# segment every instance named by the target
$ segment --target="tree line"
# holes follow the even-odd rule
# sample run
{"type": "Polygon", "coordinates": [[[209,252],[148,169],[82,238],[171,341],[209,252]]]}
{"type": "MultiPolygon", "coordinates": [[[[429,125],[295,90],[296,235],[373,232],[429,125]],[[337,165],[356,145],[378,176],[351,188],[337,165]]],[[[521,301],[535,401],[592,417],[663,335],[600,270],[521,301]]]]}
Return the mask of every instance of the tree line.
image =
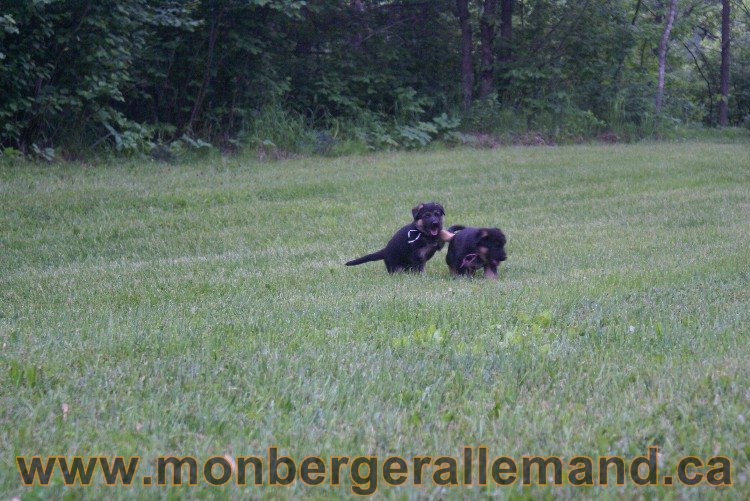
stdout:
{"type": "Polygon", "coordinates": [[[562,140],[609,134],[626,140],[656,133],[660,127],[688,124],[750,126],[750,8],[746,0],[415,0],[382,1],[348,0],[17,0],[0,5],[0,145],[3,151],[50,156],[57,151],[73,155],[97,150],[146,151],[162,145],[169,149],[250,146],[265,151],[309,149],[317,152],[344,146],[376,148],[421,146],[435,139],[469,140],[471,133],[503,134],[535,132],[562,140]]]}

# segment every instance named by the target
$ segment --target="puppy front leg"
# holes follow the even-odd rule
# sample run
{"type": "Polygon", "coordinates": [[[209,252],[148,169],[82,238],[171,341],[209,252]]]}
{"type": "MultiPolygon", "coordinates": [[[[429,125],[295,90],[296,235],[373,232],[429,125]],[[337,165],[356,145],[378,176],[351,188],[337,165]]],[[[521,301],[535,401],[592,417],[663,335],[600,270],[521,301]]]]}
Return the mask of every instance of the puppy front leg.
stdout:
{"type": "Polygon", "coordinates": [[[497,280],[498,276],[497,271],[497,267],[495,266],[489,265],[485,265],[484,270],[484,277],[490,279],[497,280]]]}

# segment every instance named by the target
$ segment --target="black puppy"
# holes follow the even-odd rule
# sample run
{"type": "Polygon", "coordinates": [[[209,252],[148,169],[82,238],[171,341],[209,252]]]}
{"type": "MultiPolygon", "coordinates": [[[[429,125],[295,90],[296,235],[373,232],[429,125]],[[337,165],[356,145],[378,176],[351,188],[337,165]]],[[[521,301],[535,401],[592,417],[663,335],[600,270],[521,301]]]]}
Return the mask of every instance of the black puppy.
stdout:
{"type": "Polygon", "coordinates": [[[449,240],[448,234],[442,229],[444,212],[444,208],[438,203],[431,202],[420,204],[412,209],[413,222],[399,229],[384,248],[376,252],[364,256],[346,263],[348,267],[372,261],[384,260],[389,273],[404,271],[412,271],[423,272],[425,263],[433,256],[436,251],[442,249],[444,242],[449,240]]]}
{"type": "Polygon", "coordinates": [[[449,244],[446,261],[453,275],[473,275],[476,270],[483,267],[485,277],[497,279],[497,266],[507,258],[504,247],[506,243],[506,237],[499,228],[476,228],[453,225],[447,231],[455,233],[449,244]]]}

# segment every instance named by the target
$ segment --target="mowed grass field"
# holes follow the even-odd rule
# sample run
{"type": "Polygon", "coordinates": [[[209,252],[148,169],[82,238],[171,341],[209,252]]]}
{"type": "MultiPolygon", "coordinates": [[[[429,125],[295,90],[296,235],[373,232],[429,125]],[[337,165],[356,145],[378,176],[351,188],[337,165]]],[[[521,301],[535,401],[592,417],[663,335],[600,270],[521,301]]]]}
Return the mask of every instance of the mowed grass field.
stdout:
{"type": "Polygon", "coordinates": [[[686,143],[455,150],[262,163],[229,158],[173,166],[136,161],[112,165],[1,166],[0,172],[0,497],[126,496],[351,496],[347,473],[341,487],[225,487],[62,487],[59,472],[49,487],[22,488],[14,459],[16,455],[140,455],[139,475],[153,474],[158,455],[265,455],[270,444],[299,461],[306,455],[395,455],[460,455],[463,445],[486,445],[493,456],[639,456],[651,445],[660,446],[660,475],[673,472],[681,455],[731,457],[733,488],[703,487],[493,487],[379,486],[386,497],[585,496],[747,497],[750,490],[750,144],[686,143]],[[348,268],[343,262],[380,248],[397,228],[410,221],[412,205],[431,199],[445,204],[447,225],[500,226],[508,236],[507,255],[498,282],[450,278],[443,251],[427,263],[425,275],[387,275],[381,262],[348,268]]]}

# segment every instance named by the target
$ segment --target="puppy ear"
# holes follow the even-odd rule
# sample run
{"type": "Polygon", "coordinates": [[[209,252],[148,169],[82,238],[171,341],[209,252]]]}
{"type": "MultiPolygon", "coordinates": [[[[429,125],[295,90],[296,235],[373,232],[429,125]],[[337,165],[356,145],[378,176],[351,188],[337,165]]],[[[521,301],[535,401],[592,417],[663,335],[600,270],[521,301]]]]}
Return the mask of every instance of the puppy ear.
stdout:
{"type": "Polygon", "coordinates": [[[440,211],[441,211],[441,215],[445,216],[446,215],[444,207],[440,204],[436,204],[440,211]]]}
{"type": "Polygon", "coordinates": [[[420,211],[421,211],[425,204],[421,203],[420,204],[413,208],[412,211],[413,218],[416,220],[420,211]]]}
{"type": "Polygon", "coordinates": [[[486,239],[488,237],[489,233],[486,229],[481,229],[476,233],[475,238],[475,245],[479,245],[483,243],[486,239]]]}

